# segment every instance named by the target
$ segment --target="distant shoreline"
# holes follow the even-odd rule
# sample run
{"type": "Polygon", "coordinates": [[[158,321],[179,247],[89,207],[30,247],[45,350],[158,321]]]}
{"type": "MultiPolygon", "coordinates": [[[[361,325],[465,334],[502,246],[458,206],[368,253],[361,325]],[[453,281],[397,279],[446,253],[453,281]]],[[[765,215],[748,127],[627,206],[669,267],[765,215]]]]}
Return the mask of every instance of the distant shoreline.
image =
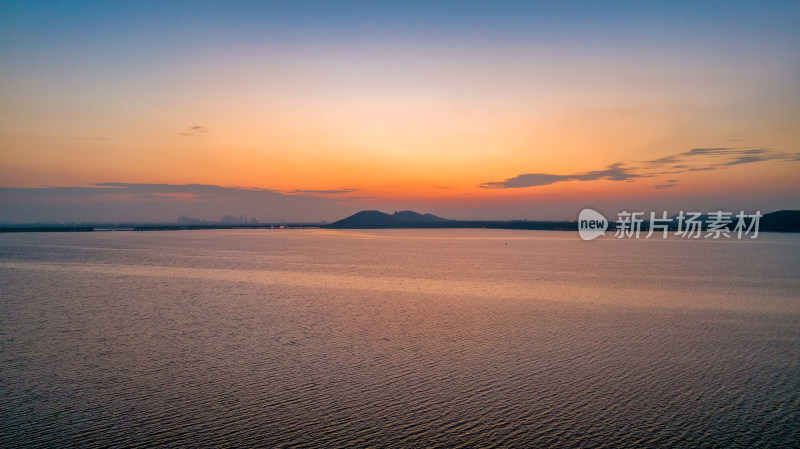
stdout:
{"type": "MultiPolygon", "coordinates": [[[[255,229],[265,230],[298,229],[374,230],[381,229],[495,229],[518,230],[559,231],[578,232],[577,221],[464,221],[452,220],[447,222],[435,223],[396,225],[352,226],[345,227],[328,224],[308,223],[216,225],[142,224],[125,224],[115,225],[111,224],[93,225],[48,225],[40,224],[18,225],[0,225],[0,233],[57,232],[128,232],[222,230],[255,229]]],[[[759,232],[795,233],[800,232],[800,228],[788,228],[761,225],[759,232]]],[[[649,227],[647,222],[642,223],[641,231],[648,231],[649,227]]],[[[608,230],[613,232],[616,228],[615,223],[610,222],[608,230]]],[[[669,231],[673,232],[678,229],[674,226],[670,226],[669,231]]],[[[702,230],[706,230],[706,226],[702,226],[702,230]]]]}
{"type": "MultiPolygon", "coordinates": [[[[497,229],[520,230],[578,231],[578,222],[574,220],[457,220],[441,218],[431,214],[421,214],[411,211],[400,211],[390,215],[379,211],[368,210],[359,212],[344,219],[331,223],[288,222],[270,223],[245,222],[231,223],[181,223],[179,218],[179,223],[82,223],[60,224],[35,223],[11,225],[0,225],[0,233],[19,232],[96,232],[141,231],[215,230],[226,229],[306,229],[310,228],[329,229],[497,229]]],[[[800,210],[782,210],[761,215],[758,232],[800,232],[800,210]]],[[[698,220],[700,229],[706,231],[711,220],[709,216],[701,216],[698,220]]],[[[673,217],[667,225],[669,231],[677,231],[679,222],[673,217]]],[[[640,231],[648,231],[650,223],[646,218],[640,222],[640,231]]],[[[608,221],[608,230],[613,231],[617,229],[617,222],[608,221]]],[[[732,218],[725,228],[731,232],[735,225],[732,218]]]]}
{"type": "Polygon", "coordinates": [[[324,225],[316,224],[283,224],[279,225],[265,224],[230,225],[191,225],[169,224],[140,224],[134,225],[128,224],[112,225],[108,224],[98,225],[44,225],[33,224],[29,225],[14,225],[0,226],[0,233],[45,232],[127,232],[201,230],[240,229],[286,229],[319,228],[324,227],[324,225]]]}
{"type": "Polygon", "coordinates": [[[293,223],[279,224],[205,225],[153,224],[131,225],[127,224],[119,225],[110,225],[106,224],[98,226],[88,225],[24,225],[0,226],[0,233],[27,232],[126,232],[201,230],[254,229],[274,230],[283,229],[479,229],[484,228],[489,229],[577,231],[577,224],[569,222],[555,222],[515,221],[513,222],[451,222],[439,224],[376,226],[342,227],[319,224],[293,223]]]}

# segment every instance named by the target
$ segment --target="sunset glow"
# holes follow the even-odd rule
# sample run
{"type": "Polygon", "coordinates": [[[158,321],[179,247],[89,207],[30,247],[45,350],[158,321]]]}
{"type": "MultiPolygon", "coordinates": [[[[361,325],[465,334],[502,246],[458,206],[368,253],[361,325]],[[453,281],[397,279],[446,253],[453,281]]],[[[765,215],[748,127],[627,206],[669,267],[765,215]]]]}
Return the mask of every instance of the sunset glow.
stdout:
{"type": "MultiPolygon", "coordinates": [[[[380,2],[249,2],[221,3],[145,2],[4,2],[0,11],[0,199],[5,204],[0,221],[57,220],[57,216],[17,214],[18,189],[89,187],[104,183],[184,185],[195,184],[268,190],[283,195],[320,197],[330,208],[297,209],[295,215],[279,210],[230,210],[265,219],[333,220],[359,209],[395,210],[410,207],[455,218],[571,218],[581,205],[595,204],[613,211],[635,204],[660,210],[687,207],[778,210],[797,207],[800,194],[800,60],[796,2],[675,3],[627,8],[621,3],[556,5],[549,2],[513,2],[502,8],[450,2],[387,5],[380,2]],[[512,185],[511,179],[536,179],[531,185],[512,185]]],[[[194,201],[192,191],[156,194],[161,201],[194,201]]],[[[156,214],[142,218],[174,219],[156,214]]]]}

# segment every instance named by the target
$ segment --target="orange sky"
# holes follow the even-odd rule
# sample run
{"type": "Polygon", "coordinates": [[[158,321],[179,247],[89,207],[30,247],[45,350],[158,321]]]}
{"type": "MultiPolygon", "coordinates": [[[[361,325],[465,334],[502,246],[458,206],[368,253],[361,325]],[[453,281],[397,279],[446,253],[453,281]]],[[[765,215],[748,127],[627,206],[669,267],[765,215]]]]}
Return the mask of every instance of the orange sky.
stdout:
{"type": "Polygon", "coordinates": [[[548,27],[536,6],[519,11],[521,23],[494,11],[467,11],[447,19],[441,30],[408,12],[394,18],[377,7],[363,24],[344,16],[320,16],[316,30],[305,36],[286,22],[264,32],[270,7],[247,5],[265,18],[245,20],[248,11],[228,10],[215,22],[213,11],[198,11],[192,20],[175,27],[164,16],[154,24],[146,7],[129,17],[89,6],[73,12],[42,5],[35,7],[3,7],[5,54],[0,62],[0,187],[88,186],[104,182],[186,184],[251,187],[324,196],[351,207],[362,203],[384,209],[419,202],[480,207],[487,202],[533,204],[538,201],[620,199],[643,196],[682,198],[697,192],[725,191],[735,197],[767,198],[795,208],[800,186],[797,157],[800,140],[800,64],[794,47],[798,34],[779,13],[745,8],[720,14],[676,8],[659,12],[665,19],[650,28],[623,19],[648,17],[648,10],[607,12],[546,10],[550,20],[568,28],[548,27]],[[663,31],[704,21],[719,26],[737,24],[744,30],[768,23],[773,26],[748,43],[737,34],[710,35],[701,30],[669,38],[663,31]],[[643,163],[697,149],[728,148],[727,159],[690,157],[686,167],[658,176],[643,163]],[[529,173],[567,177],[549,184],[507,188],[501,182],[529,173]],[[620,163],[630,178],[569,179],[606,169],[620,163]],[[88,25],[83,19],[111,14],[119,28],[88,25]],[[403,32],[413,22],[424,31],[415,35],[403,32]],[[690,170],[705,162],[716,164],[713,170],[690,170]],[[571,19],[589,21],[570,33],[571,19]],[[740,160],[754,150],[764,150],[755,158],[740,160]],[[45,28],[47,17],[58,26],[45,28]]]}

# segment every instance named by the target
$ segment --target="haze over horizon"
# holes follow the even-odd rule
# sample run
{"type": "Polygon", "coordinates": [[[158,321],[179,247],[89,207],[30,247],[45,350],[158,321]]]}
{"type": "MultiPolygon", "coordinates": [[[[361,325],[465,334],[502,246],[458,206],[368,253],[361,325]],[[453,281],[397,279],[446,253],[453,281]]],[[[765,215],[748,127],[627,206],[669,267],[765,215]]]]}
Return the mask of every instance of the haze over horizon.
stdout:
{"type": "Polygon", "coordinates": [[[583,206],[605,211],[762,210],[800,209],[800,2],[494,2],[184,2],[5,2],[0,5],[0,223],[174,221],[179,214],[214,221],[225,215],[248,215],[262,221],[334,221],[361,210],[413,210],[452,219],[573,219],[583,206]]]}

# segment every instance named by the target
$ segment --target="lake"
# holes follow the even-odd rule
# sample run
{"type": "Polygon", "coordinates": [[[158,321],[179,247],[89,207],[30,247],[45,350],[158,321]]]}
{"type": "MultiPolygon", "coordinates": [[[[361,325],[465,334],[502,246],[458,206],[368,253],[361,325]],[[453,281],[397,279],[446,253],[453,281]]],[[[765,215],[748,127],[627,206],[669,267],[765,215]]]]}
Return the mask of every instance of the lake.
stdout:
{"type": "Polygon", "coordinates": [[[588,448],[665,447],[776,448],[797,447],[800,440],[800,235],[762,233],[756,240],[580,240],[574,232],[466,229],[329,231],[276,229],[149,232],[38,233],[0,234],[0,447],[407,447],[545,447],[588,448]]]}

